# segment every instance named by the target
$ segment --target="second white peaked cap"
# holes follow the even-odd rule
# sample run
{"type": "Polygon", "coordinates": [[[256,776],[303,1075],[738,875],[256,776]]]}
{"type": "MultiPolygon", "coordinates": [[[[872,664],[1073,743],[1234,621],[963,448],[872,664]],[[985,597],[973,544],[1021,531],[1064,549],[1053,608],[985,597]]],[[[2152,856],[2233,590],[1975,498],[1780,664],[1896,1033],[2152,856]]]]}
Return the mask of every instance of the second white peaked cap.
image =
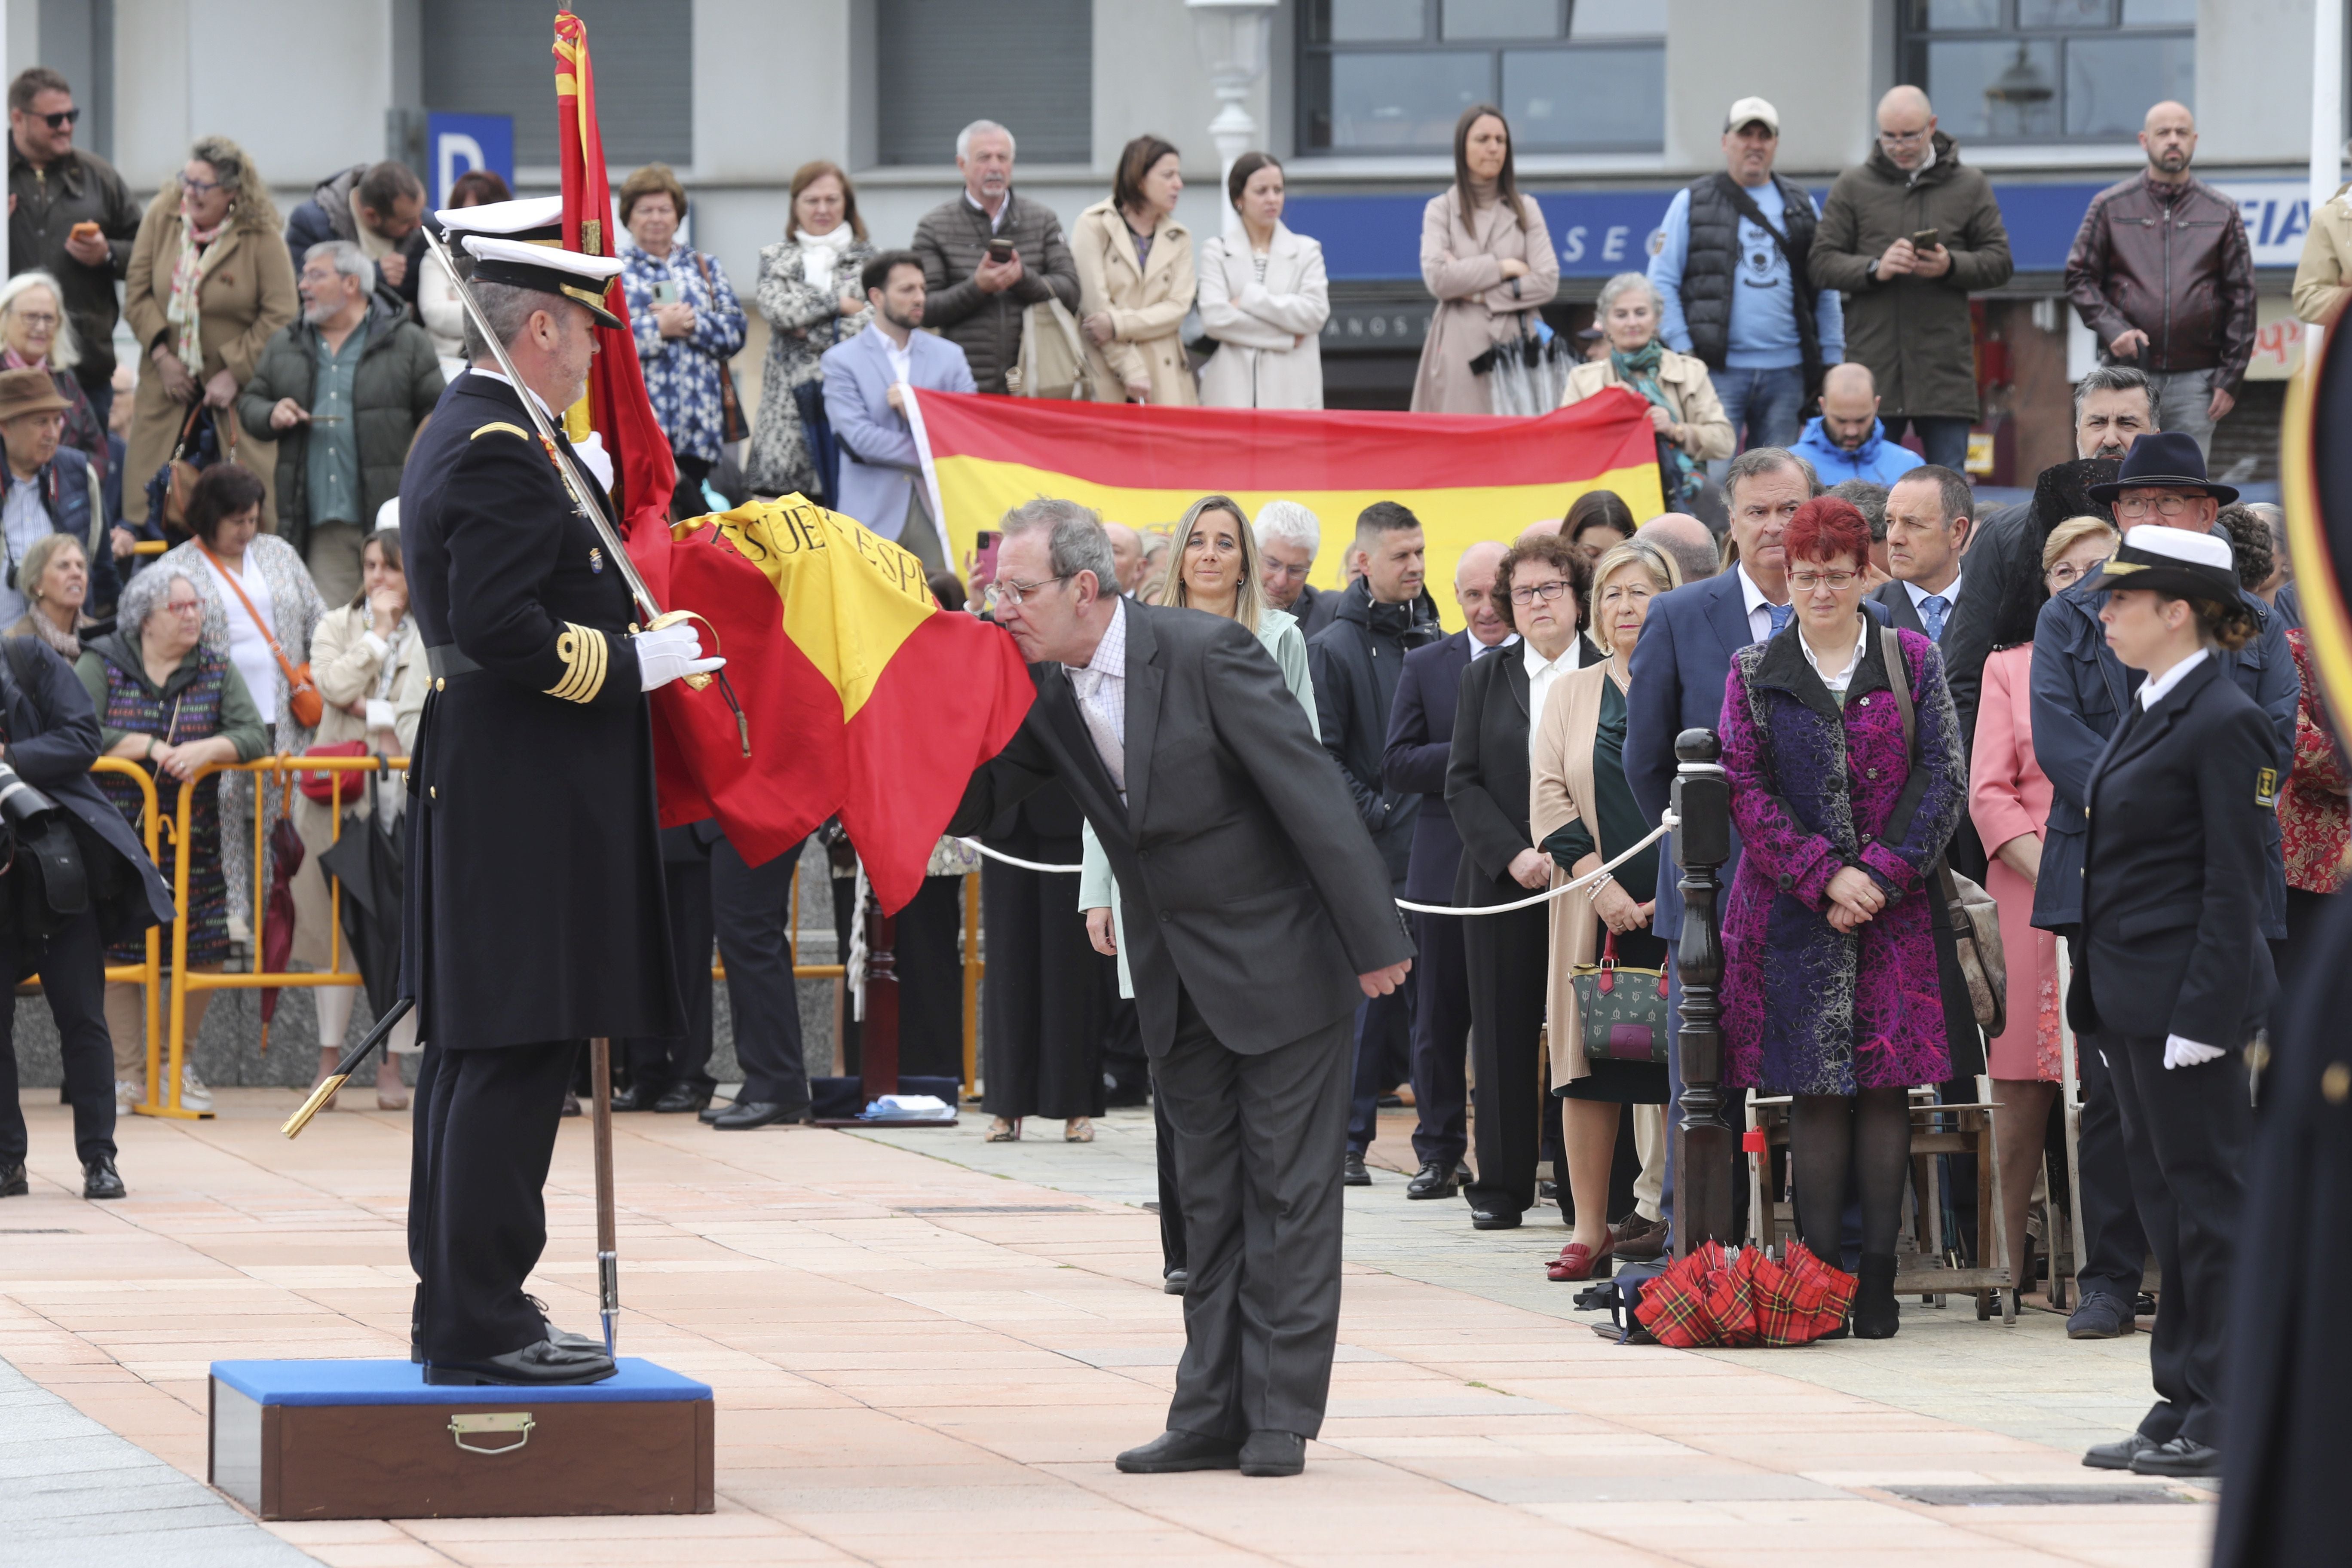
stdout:
{"type": "Polygon", "coordinates": [[[446,233],[453,237],[474,234],[503,237],[512,239],[562,242],[562,199],[560,195],[522,199],[436,211],[434,217],[446,233]]]}

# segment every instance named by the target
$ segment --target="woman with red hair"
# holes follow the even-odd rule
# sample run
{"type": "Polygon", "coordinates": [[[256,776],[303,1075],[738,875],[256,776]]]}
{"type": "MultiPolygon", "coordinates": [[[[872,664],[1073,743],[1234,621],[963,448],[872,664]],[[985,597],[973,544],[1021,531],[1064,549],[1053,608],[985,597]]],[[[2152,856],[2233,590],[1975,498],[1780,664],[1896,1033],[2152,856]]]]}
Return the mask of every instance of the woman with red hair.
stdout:
{"type": "Polygon", "coordinates": [[[1923,635],[1888,629],[1862,607],[1871,538],[1863,516],[1843,500],[1821,496],[1800,507],[1784,535],[1793,615],[1781,631],[1733,655],[1721,721],[1723,760],[1744,853],[1725,904],[1723,1012],[1727,1084],[1791,1096],[1790,1147],[1798,1235],[1821,1258],[1837,1262],[1849,1163],[1860,1184],[1862,1248],[1852,1331],[1862,1338],[1890,1338],[1898,1329],[1894,1257],[1909,1154],[1908,1089],[1950,1077],[1950,1030],[1974,1026],[1962,998],[1955,1018],[1943,984],[1930,870],[1967,808],[1967,781],[1958,728],[1937,647],[1923,635]],[[1906,733],[1904,695],[1916,717],[1916,738],[1906,733]]]}

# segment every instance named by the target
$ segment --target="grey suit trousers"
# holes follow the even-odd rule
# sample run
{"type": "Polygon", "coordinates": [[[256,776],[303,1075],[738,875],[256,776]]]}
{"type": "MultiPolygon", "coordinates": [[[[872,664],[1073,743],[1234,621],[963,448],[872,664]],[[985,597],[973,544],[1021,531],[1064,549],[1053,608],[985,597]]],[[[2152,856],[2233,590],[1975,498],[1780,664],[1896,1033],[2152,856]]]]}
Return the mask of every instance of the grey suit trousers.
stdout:
{"type": "Polygon", "coordinates": [[[1344,1202],[1341,1178],[1348,1112],[1352,1020],[1347,1017],[1264,1054],[1242,1055],[1219,1043],[1186,994],[1180,992],[1178,1022],[1171,1049],[1153,1062],[1155,1084],[1174,1141],[1190,1280],[1183,1302],[1187,1339],[1168,1419],[1169,1427],[1240,1441],[1258,1429],[1317,1436],[1325,1414],[1339,1323],[1344,1202]]]}

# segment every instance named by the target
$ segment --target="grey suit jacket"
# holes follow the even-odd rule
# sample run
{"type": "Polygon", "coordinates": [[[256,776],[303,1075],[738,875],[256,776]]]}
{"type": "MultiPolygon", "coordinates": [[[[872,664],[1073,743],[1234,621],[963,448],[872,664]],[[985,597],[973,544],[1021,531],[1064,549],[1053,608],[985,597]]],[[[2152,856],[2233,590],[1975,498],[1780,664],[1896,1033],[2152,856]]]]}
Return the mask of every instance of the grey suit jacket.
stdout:
{"type": "Polygon", "coordinates": [[[1095,828],[1121,889],[1126,941],[1144,1044],[1150,1055],[1164,1055],[1175,1036],[1180,986],[1223,1044],[1240,1054],[1261,1054],[1346,1018],[1363,999],[1356,977],[1414,956],[1380,857],[1335,766],[1259,640],[1238,623],[1196,611],[1127,604],[1126,800],[1123,804],[1087,731],[1068,674],[1059,663],[1031,666],[1037,700],[1011,743],[973,776],[949,831],[967,834],[1050,780],[1060,778],[1095,828]]]}

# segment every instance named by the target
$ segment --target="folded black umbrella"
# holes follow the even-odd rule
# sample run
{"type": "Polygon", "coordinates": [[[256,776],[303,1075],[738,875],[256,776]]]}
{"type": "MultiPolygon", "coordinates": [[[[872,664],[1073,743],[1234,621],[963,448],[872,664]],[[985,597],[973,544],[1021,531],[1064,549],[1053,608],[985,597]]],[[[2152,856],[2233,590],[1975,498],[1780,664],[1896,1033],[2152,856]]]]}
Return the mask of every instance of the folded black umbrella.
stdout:
{"type": "Polygon", "coordinates": [[[348,822],[339,839],[318,858],[322,870],[341,881],[341,925],[364,984],[372,1014],[381,1018],[398,996],[401,970],[404,859],[398,837],[387,827],[380,802],[379,775],[371,773],[368,780],[370,812],[366,819],[348,822]]]}

